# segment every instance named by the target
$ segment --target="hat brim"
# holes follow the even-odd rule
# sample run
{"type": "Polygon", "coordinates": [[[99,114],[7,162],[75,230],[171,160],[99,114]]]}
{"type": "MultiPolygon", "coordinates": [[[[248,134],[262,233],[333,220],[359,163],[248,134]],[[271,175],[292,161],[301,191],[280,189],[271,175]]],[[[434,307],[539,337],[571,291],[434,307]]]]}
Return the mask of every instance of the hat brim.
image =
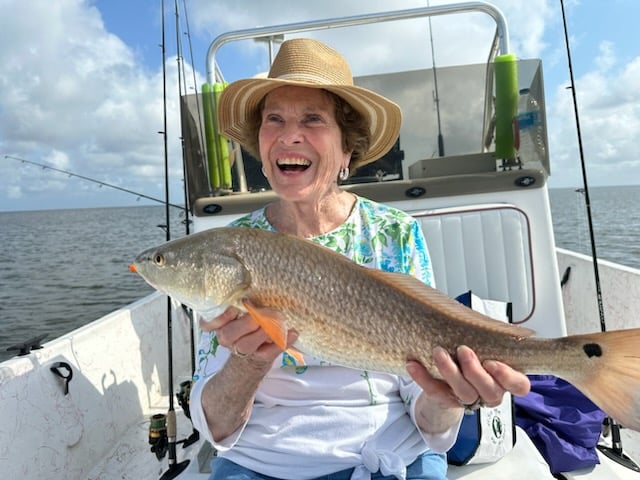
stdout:
{"type": "Polygon", "coordinates": [[[350,166],[355,169],[378,159],[385,155],[395,143],[399,135],[402,119],[401,109],[398,105],[384,97],[370,90],[361,87],[348,85],[327,85],[282,79],[266,78],[254,78],[235,81],[227,86],[222,93],[218,103],[217,116],[219,132],[242,145],[246,144],[247,140],[243,134],[242,127],[263,98],[274,89],[284,86],[297,86],[327,90],[342,98],[368,120],[371,138],[369,150],[356,162],[350,166]]]}

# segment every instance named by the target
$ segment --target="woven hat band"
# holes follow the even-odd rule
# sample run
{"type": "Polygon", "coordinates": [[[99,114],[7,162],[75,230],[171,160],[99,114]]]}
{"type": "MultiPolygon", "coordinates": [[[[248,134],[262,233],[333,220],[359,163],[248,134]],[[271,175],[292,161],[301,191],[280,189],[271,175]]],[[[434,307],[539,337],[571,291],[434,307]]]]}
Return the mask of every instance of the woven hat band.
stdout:
{"type": "MultiPolygon", "coordinates": [[[[295,82],[306,83],[312,85],[327,85],[325,86],[338,85],[335,81],[331,79],[327,79],[327,76],[325,75],[310,73],[298,73],[294,74],[288,74],[280,75],[276,77],[267,77],[270,78],[295,82]]],[[[347,84],[339,84],[342,85],[349,85],[347,84]]]]}

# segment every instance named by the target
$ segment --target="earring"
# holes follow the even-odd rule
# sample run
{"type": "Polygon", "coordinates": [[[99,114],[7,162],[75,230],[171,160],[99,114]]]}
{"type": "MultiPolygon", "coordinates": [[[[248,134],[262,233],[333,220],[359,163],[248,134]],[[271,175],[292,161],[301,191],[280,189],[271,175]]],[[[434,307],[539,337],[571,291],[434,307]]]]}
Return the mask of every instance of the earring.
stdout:
{"type": "Polygon", "coordinates": [[[350,172],[348,167],[344,167],[340,169],[339,174],[338,176],[339,180],[344,181],[348,179],[349,175],[350,172]]]}

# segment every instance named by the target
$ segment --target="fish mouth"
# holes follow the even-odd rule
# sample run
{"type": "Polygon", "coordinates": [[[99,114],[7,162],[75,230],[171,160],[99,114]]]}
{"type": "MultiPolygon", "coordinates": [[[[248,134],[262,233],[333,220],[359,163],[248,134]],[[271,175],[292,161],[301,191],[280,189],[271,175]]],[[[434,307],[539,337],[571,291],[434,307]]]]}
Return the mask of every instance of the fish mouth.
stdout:
{"type": "Polygon", "coordinates": [[[299,157],[292,157],[290,158],[281,158],[276,161],[276,165],[280,171],[285,172],[304,172],[311,166],[311,162],[307,159],[299,157]]]}

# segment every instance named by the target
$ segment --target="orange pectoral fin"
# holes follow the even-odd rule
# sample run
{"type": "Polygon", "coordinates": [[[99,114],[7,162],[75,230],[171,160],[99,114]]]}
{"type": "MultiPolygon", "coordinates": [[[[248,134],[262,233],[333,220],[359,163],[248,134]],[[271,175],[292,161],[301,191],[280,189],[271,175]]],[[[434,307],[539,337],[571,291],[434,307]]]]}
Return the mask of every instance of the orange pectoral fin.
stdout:
{"type": "MultiPolygon", "coordinates": [[[[283,351],[287,349],[287,329],[283,321],[276,310],[265,308],[255,307],[250,301],[244,299],[242,302],[244,306],[252,317],[268,335],[272,339],[274,343],[280,347],[283,351]]],[[[291,355],[297,359],[295,355],[291,355]]]]}
{"type": "Polygon", "coordinates": [[[293,347],[290,348],[286,350],[287,355],[288,354],[296,360],[296,365],[299,366],[304,366],[306,365],[302,352],[293,347]]]}

